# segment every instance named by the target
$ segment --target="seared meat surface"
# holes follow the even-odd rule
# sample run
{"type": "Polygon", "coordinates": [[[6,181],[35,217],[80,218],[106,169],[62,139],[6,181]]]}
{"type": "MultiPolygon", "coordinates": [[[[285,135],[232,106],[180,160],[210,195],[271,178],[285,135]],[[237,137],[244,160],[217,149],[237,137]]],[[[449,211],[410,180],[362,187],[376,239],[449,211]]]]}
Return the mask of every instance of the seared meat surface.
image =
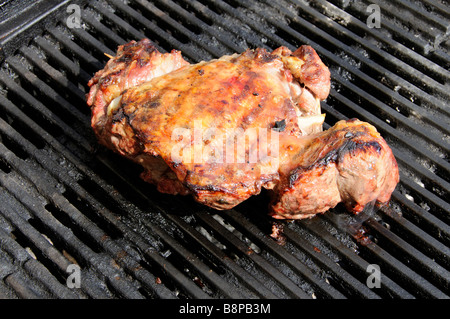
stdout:
{"type": "Polygon", "coordinates": [[[189,64],[182,57],[180,51],[174,50],[170,53],[161,54],[151,43],[148,39],[144,39],[138,42],[133,41],[125,45],[119,46],[116,56],[107,63],[104,69],[98,71],[88,83],[91,88],[87,101],[92,111],[92,126],[97,135],[101,135],[107,120],[106,113],[106,109],[111,101],[127,89],[148,81],[156,77],[166,74],[183,66],[189,64]]]}
{"type": "Polygon", "coordinates": [[[348,210],[356,213],[361,212],[366,204],[375,200],[380,203],[387,203],[399,179],[397,163],[388,145],[372,125],[355,119],[340,121],[326,131],[299,138],[284,135],[280,140],[280,145],[285,148],[282,153],[285,157],[280,165],[280,183],[274,188],[271,210],[273,217],[292,219],[310,217],[334,207],[340,202],[344,203],[348,210]]]}
{"type": "Polygon", "coordinates": [[[244,52],[194,64],[187,63],[178,51],[159,53],[147,39],[119,46],[117,55],[108,62],[104,70],[99,71],[89,83],[88,105],[92,108],[92,125],[100,143],[144,166],[141,178],[156,185],[159,191],[172,194],[192,194],[196,201],[217,209],[230,209],[249,197],[260,193],[262,187],[272,190],[271,214],[277,218],[304,218],[323,212],[343,201],[349,209],[358,212],[371,200],[387,202],[398,181],[398,169],[391,150],[372,126],[357,120],[342,121],[326,132],[322,132],[323,116],[320,109],[320,101],[328,96],[330,88],[330,72],[310,46],[302,46],[293,52],[283,46],[271,52],[262,49],[248,50],[244,52]]]}

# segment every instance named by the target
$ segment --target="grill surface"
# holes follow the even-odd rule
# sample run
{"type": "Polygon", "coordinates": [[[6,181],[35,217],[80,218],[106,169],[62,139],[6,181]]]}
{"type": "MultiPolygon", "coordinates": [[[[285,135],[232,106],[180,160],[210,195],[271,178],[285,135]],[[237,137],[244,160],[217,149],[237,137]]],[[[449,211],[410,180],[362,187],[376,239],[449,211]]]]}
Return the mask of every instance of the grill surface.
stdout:
{"type": "Polygon", "coordinates": [[[0,298],[350,298],[448,298],[450,294],[450,180],[449,37],[448,1],[429,0],[311,1],[177,0],[137,1],[104,0],[52,2],[52,10],[22,20],[15,33],[2,31],[3,58],[0,74],[0,298]],[[162,195],[139,179],[140,168],[98,145],[90,128],[90,109],[85,105],[86,84],[95,71],[102,68],[119,44],[146,37],[152,39],[162,52],[178,48],[191,63],[257,47],[272,49],[282,45],[294,49],[302,44],[312,44],[332,72],[331,95],[322,106],[326,115],[326,129],[338,120],[356,117],[375,125],[393,149],[401,171],[401,181],[393,195],[390,209],[368,209],[363,216],[350,216],[341,206],[311,220],[274,222],[267,214],[266,194],[251,199],[230,211],[218,212],[199,205],[189,198],[162,195]],[[381,273],[381,288],[371,288],[366,285],[369,264],[379,265],[381,273]],[[381,28],[369,28],[366,23],[371,13],[366,9],[371,2],[381,8],[381,28]],[[69,28],[67,5],[75,3],[81,6],[80,28],[69,28]],[[66,284],[71,263],[81,268],[81,288],[69,288],[66,284]],[[283,239],[279,242],[270,237],[274,225],[283,229],[283,239]]]}

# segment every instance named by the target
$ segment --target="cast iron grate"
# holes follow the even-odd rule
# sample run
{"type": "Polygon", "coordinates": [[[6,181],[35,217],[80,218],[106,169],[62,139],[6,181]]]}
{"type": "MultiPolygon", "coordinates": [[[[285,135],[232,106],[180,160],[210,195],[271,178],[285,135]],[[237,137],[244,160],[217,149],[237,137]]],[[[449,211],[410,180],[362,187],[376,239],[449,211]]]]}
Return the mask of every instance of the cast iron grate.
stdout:
{"type": "Polygon", "coordinates": [[[450,294],[449,113],[448,9],[443,1],[305,1],[181,0],[135,1],[62,1],[41,18],[25,21],[18,35],[3,38],[3,59],[0,75],[0,296],[11,298],[348,298],[448,298],[450,294]],[[323,106],[328,126],[341,119],[356,117],[374,124],[393,148],[401,170],[401,182],[394,193],[390,209],[368,211],[365,216],[351,217],[339,206],[326,214],[307,221],[276,222],[276,226],[283,228],[283,243],[270,237],[274,223],[266,214],[266,199],[264,195],[251,199],[231,211],[217,212],[195,204],[191,199],[162,195],[139,179],[140,168],[98,146],[89,126],[89,110],[85,104],[86,83],[96,70],[102,67],[119,44],[144,37],[152,39],[162,51],[180,49],[189,61],[196,62],[255,47],[274,48],[283,44],[292,49],[304,43],[314,46],[332,72],[332,93],[323,106]],[[370,264],[379,265],[381,272],[381,288],[370,289],[366,284],[370,264]],[[381,28],[369,28],[367,6],[372,3],[381,7],[381,28]],[[80,28],[68,28],[68,4],[77,4],[82,12],[80,28]],[[80,267],[81,288],[67,287],[68,267],[74,264],[80,267]],[[411,26],[410,16],[415,16],[420,22],[411,26]]]}

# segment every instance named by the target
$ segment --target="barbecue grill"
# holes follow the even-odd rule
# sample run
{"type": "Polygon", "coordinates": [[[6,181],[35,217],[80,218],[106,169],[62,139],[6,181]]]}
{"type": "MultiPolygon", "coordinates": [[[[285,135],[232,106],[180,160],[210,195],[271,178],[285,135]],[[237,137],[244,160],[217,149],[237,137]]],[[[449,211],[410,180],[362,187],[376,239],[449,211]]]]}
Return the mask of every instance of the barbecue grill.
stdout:
{"type": "Polygon", "coordinates": [[[330,299],[353,298],[450,298],[450,107],[449,5],[446,0],[330,0],[253,1],[235,0],[140,0],[56,1],[3,1],[0,5],[0,298],[215,298],[305,298],[330,299]],[[146,37],[151,39],[160,51],[181,50],[186,60],[193,63],[257,47],[272,49],[284,45],[293,50],[302,44],[312,45],[330,70],[332,77],[331,94],[322,105],[328,128],[338,120],[356,117],[374,125],[392,148],[399,165],[401,180],[394,193],[389,207],[371,207],[355,217],[339,205],[323,215],[300,221],[276,221],[267,216],[268,195],[263,193],[228,211],[219,212],[197,204],[189,197],[164,195],[139,178],[140,167],[98,145],[90,126],[90,111],[86,104],[87,82],[106,62],[120,44],[146,37]],[[271,236],[274,229],[281,233],[277,238],[271,236]]]}

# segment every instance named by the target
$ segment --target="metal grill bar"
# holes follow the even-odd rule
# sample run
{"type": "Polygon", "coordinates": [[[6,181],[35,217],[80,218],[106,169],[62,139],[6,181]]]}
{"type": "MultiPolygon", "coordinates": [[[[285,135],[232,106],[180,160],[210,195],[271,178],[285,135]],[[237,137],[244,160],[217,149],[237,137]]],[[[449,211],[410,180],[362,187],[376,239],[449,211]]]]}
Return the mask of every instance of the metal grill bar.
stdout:
{"type": "MultiPolygon", "coordinates": [[[[236,226],[243,231],[245,230],[247,235],[253,241],[260,247],[262,247],[270,253],[277,257],[278,260],[288,265],[289,269],[298,273],[306,280],[315,287],[316,294],[320,293],[323,297],[330,298],[343,298],[344,296],[330,285],[324,285],[323,282],[317,280],[310,270],[302,264],[298,263],[298,260],[291,254],[290,254],[285,250],[279,250],[279,244],[272,240],[264,236],[260,236],[264,233],[247,220],[243,218],[243,216],[232,210],[226,217],[231,217],[236,226]]],[[[210,219],[209,215],[203,214],[199,217],[210,219]]]]}
{"type": "MultiPolygon", "coordinates": [[[[90,255],[86,255],[86,251],[90,250],[90,248],[86,247],[82,241],[74,240],[73,237],[67,237],[67,229],[57,231],[60,237],[61,236],[65,242],[71,243],[77,254],[83,254],[79,257],[83,258],[85,265],[96,264],[92,251],[90,255]]],[[[81,213],[77,211],[73,211],[74,217],[70,217],[76,223],[81,223],[79,227],[87,231],[95,229],[98,234],[90,234],[94,240],[95,244],[101,243],[105,245],[105,241],[109,236],[104,233],[93,224],[85,224],[89,223],[81,213]]],[[[67,176],[67,172],[59,170],[57,165],[49,166],[52,160],[48,157],[44,158],[37,158],[37,160],[48,169],[48,171],[65,175],[62,176],[57,176],[65,182],[71,181],[71,177],[67,176]]],[[[69,214],[68,210],[73,207],[71,203],[68,203],[66,198],[59,196],[55,199],[55,193],[49,190],[47,192],[52,201],[56,201],[52,206],[54,211],[58,207],[65,207],[65,211],[69,214]]],[[[171,271],[171,267],[167,265],[167,261],[163,260],[156,255],[149,252],[145,255],[150,259],[154,259],[160,266],[164,266],[169,273],[180,282],[183,282],[181,273],[171,271]]],[[[118,226],[122,233],[133,235],[132,231],[123,227],[126,225],[117,223],[117,218],[108,214],[105,210],[100,208],[102,213],[106,215],[108,222],[112,223],[118,226]]],[[[81,188],[77,188],[74,192],[89,202],[97,202],[94,198],[81,188]]],[[[76,164],[78,168],[82,168],[86,169],[84,165],[80,163],[68,152],[60,147],[55,148],[60,151],[76,164]]],[[[184,281],[191,290],[192,295],[199,297],[204,297],[206,296],[195,292],[196,288],[191,288],[196,286],[189,282],[191,281],[184,281]]],[[[39,189],[48,189],[48,184],[44,181],[39,183],[39,177],[35,177],[39,189]]],[[[154,286],[156,281],[156,277],[150,276],[151,279],[146,281],[149,286],[154,286]]],[[[15,131],[10,127],[6,126],[2,133],[6,134],[10,134],[15,131]]],[[[151,249],[148,244],[142,244],[139,250],[146,251],[152,250],[151,249]]],[[[8,106],[10,103],[0,96],[0,104],[8,106]]],[[[43,223],[48,222],[49,217],[40,215],[39,218],[43,223]]],[[[139,245],[143,242],[134,237],[132,241],[139,245]]],[[[51,224],[46,226],[56,232],[55,225],[54,225],[51,224]]],[[[119,251],[112,253],[112,256],[124,254],[119,251]]],[[[34,154],[41,154],[35,150],[30,150],[29,153],[34,154]]],[[[135,265],[131,265],[130,268],[139,269],[142,267],[135,265]]],[[[25,119],[27,118],[25,114],[21,114],[20,118],[25,119]]],[[[37,129],[37,134],[41,133],[42,129],[37,129]]],[[[44,209],[48,210],[49,206],[46,205],[44,209]]],[[[95,175],[91,172],[88,172],[88,175],[95,175]]],[[[99,204],[93,204],[93,206],[102,206],[99,204]]],[[[47,137],[48,142],[53,138],[47,137]]],[[[68,187],[75,187],[71,183],[68,187]]],[[[167,297],[170,295],[164,294],[162,295],[167,297]]],[[[84,210],[83,214],[86,214],[86,210],[84,210]]],[[[20,198],[24,198],[24,196],[19,196],[20,198]]],[[[7,162],[11,165],[14,163],[7,162]]],[[[23,140],[24,139],[18,139],[18,141],[23,140]]],[[[15,165],[19,165],[17,161],[15,165]]],[[[28,173],[32,175],[32,171],[28,173]]],[[[12,189],[11,185],[8,189],[12,189]]],[[[135,275],[139,275],[138,271],[135,275]]],[[[3,158],[7,158],[6,156],[2,157],[3,158]]]]}
{"type": "MultiPolygon", "coordinates": [[[[127,4],[118,0],[90,2],[82,7],[83,29],[70,29],[65,26],[65,15],[60,15],[60,21],[6,59],[0,77],[0,174],[1,200],[6,203],[0,210],[0,264],[0,294],[10,297],[175,298],[288,298],[409,298],[420,297],[449,298],[450,228],[448,141],[440,137],[449,133],[448,89],[448,54],[441,48],[448,33],[448,14],[438,2],[422,2],[434,9],[431,16],[419,2],[394,2],[409,13],[395,16],[405,24],[409,14],[418,14],[422,26],[438,23],[435,31],[420,29],[424,36],[409,41],[410,34],[393,23],[393,16],[383,16],[383,30],[369,29],[365,23],[367,2],[346,5],[341,1],[315,1],[249,2],[238,0],[181,0],[139,1],[127,4]],[[340,207],[322,217],[291,223],[283,223],[285,243],[278,243],[270,237],[273,221],[264,215],[264,198],[253,199],[228,212],[219,213],[200,207],[188,198],[170,197],[160,194],[137,178],[140,168],[102,149],[92,153],[97,144],[89,127],[89,111],[85,105],[86,82],[107,60],[104,53],[113,54],[118,44],[145,36],[151,38],[162,52],[178,48],[192,63],[257,46],[270,49],[283,44],[292,49],[302,43],[313,44],[333,73],[333,90],[323,108],[327,115],[327,127],[336,120],[356,116],[375,125],[391,145],[400,165],[402,182],[393,196],[392,211],[378,210],[361,224],[370,236],[363,241],[354,238],[354,231],[340,207]],[[81,266],[82,288],[72,291],[65,284],[67,266],[75,261],[81,266]],[[367,265],[378,263],[382,270],[381,289],[373,290],[366,287],[367,265]],[[16,268],[14,260],[19,260],[24,267],[16,268]]],[[[385,9],[385,0],[376,1],[385,9]]]]}
{"type": "Polygon", "coordinates": [[[228,257],[226,253],[225,253],[213,243],[203,240],[205,239],[204,235],[188,224],[181,218],[175,215],[167,215],[186,235],[190,237],[190,242],[195,243],[194,247],[205,250],[207,255],[213,258],[215,264],[223,263],[225,267],[232,271],[237,278],[260,298],[276,298],[277,296],[264,286],[263,283],[248,275],[243,268],[240,267],[228,257]]]}
{"type": "MultiPolygon", "coordinates": [[[[407,259],[406,255],[411,253],[411,251],[404,251],[401,258],[394,258],[388,251],[392,249],[387,245],[382,245],[382,236],[377,237],[377,245],[375,245],[371,242],[360,247],[363,253],[367,249],[370,253],[370,258],[375,258],[379,259],[375,262],[389,267],[390,276],[395,276],[395,274],[402,277],[396,277],[397,283],[402,281],[408,285],[415,284],[423,296],[441,298],[446,295],[438,290],[424,278],[410,268],[404,265],[403,261],[407,259]]],[[[372,229],[379,223],[370,218],[369,218],[365,224],[372,229]]],[[[336,227],[340,223],[332,216],[327,216],[328,220],[333,222],[336,227]]],[[[414,249],[412,249],[412,253],[419,253],[414,249]]],[[[433,267],[439,267],[438,265],[433,263],[433,267]]],[[[376,232],[370,233],[374,236],[376,232]]],[[[380,230],[379,226],[375,227],[380,230]]],[[[398,242],[401,242],[400,238],[398,242]]],[[[396,236],[392,234],[391,236],[396,236]]]]}
{"type": "MultiPolygon", "coordinates": [[[[377,44],[381,45],[382,50],[387,52],[401,61],[407,61],[407,64],[410,65],[440,82],[446,82],[450,74],[448,70],[434,63],[430,63],[430,60],[426,57],[408,48],[389,37],[384,36],[383,32],[374,32],[367,27],[367,24],[359,20],[347,12],[326,1],[318,0],[315,8],[320,11],[331,19],[345,21],[345,24],[354,32],[361,35],[363,39],[366,34],[370,34],[370,36],[367,40],[377,41],[373,44],[377,44]]],[[[375,50],[375,54],[379,54],[379,50],[375,50]]]]}
{"type": "MultiPolygon", "coordinates": [[[[308,43],[317,48],[330,64],[339,66],[349,72],[360,81],[371,88],[386,96],[391,96],[392,91],[379,83],[378,80],[373,79],[351,64],[346,63],[331,51],[327,50],[316,42],[312,41],[293,29],[272,18],[263,11],[260,11],[261,16],[272,23],[285,32],[304,43],[308,43]]],[[[321,38],[331,40],[335,43],[340,50],[345,49],[345,54],[354,55],[359,61],[371,64],[373,62],[358,54],[349,47],[335,38],[331,39],[327,34],[307,21],[297,16],[290,15],[289,17],[297,21],[301,22],[302,29],[305,29],[321,38]]],[[[429,118],[428,124],[438,125],[439,128],[445,131],[448,131],[448,125],[444,124],[441,120],[434,116],[430,118],[429,114],[425,115],[416,105],[402,96],[398,96],[395,103],[412,111],[408,112],[420,112],[417,114],[423,114],[425,119],[429,118]]],[[[402,123],[410,129],[414,129],[416,135],[423,135],[422,130],[409,120],[402,123]]],[[[373,69],[384,70],[383,74],[394,76],[381,65],[372,66],[373,69]]],[[[432,135],[434,138],[433,142],[428,135],[428,138],[424,136],[428,142],[433,143],[442,139],[436,135],[432,135]]],[[[384,113],[388,113],[391,108],[383,103],[380,108],[384,113]]],[[[377,100],[372,94],[371,99],[377,100]]],[[[340,84],[345,85],[344,80],[340,84]]],[[[439,101],[438,105],[443,103],[439,101]]],[[[350,83],[347,79],[346,83],[350,83]]]]}
{"type": "MultiPolygon", "coordinates": [[[[399,10],[391,11],[392,5],[387,4],[386,1],[377,1],[374,3],[381,4],[385,9],[385,15],[393,18],[395,24],[396,19],[402,21],[403,29],[407,28],[411,28],[415,31],[420,33],[422,37],[429,40],[423,47],[424,53],[431,51],[444,39],[445,35],[448,35],[448,24],[442,21],[441,16],[427,14],[425,10],[421,9],[416,6],[405,3],[400,4],[396,1],[396,6],[404,10],[399,10]],[[410,21],[416,21],[413,25],[410,21]],[[431,24],[434,28],[429,28],[431,24]]],[[[448,11],[446,15],[448,18],[448,11]]]]}

